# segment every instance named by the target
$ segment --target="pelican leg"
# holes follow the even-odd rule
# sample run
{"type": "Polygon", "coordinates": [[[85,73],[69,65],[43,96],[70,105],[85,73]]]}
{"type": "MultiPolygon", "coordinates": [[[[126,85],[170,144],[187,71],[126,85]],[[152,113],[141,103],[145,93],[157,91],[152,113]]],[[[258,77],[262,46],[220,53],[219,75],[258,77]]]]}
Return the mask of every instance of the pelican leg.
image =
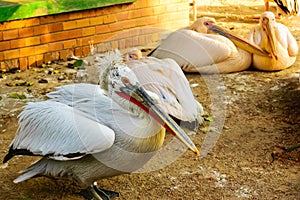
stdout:
{"type": "Polygon", "coordinates": [[[79,194],[83,196],[86,200],[109,200],[113,199],[117,197],[119,197],[119,193],[112,191],[103,189],[98,187],[96,181],[94,184],[90,186],[86,189],[80,191],[79,194]]]}

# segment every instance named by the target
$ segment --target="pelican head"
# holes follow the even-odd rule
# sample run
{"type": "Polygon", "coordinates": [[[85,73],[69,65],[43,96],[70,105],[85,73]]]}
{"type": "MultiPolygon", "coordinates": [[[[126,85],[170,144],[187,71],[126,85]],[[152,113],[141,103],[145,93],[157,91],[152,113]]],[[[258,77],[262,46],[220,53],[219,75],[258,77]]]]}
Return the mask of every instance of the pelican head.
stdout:
{"type": "Polygon", "coordinates": [[[269,54],[258,46],[254,44],[247,40],[246,40],[239,36],[234,34],[228,30],[217,25],[214,19],[212,18],[211,18],[204,17],[199,19],[200,20],[202,19],[202,23],[204,27],[208,30],[207,33],[209,33],[209,31],[220,34],[221,35],[231,40],[236,46],[249,52],[252,53],[263,56],[269,56],[269,54]]]}
{"type": "Polygon", "coordinates": [[[125,61],[136,60],[137,60],[143,57],[142,54],[141,50],[140,50],[137,48],[133,48],[131,49],[126,53],[124,57],[125,61]]]}
{"type": "Polygon", "coordinates": [[[267,11],[261,15],[260,22],[260,26],[261,26],[263,31],[266,36],[267,40],[266,51],[270,54],[268,55],[275,59],[278,60],[276,42],[275,43],[276,38],[275,31],[276,24],[275,17],[274,13],[267,11]]]}
{"type": "Polygon", "coordinates": [[[212,31],[208,28],[210,27],[216,24],[217,24],[215,19],[210,17],[202,17],[200,18],[193,23],[193,24],[188,27],[188,29],[201,33],[209,33],[212,31]]]}
{"type": "Polygon", "coordinates": [[[191,140],[181,128],[177,125],[175,121],[158,106],[154,102],[153,97],[154,93],[149,92],[145,90],[140,86],[137,78],[132,70],[124,63],[119,61],[119,56],[121,60],[123,58],[119,52],[113,52],[114,56],[110,55],[106,57],[103,63],[110,63],[103,72],[105,75],[102,74],[101,77],[107,80],[101,82],[106,82],[108,86],[107,88],[109,96],[121,106],[126,109],[133,110],[137,111],[142,110],[155,120],[166,129],[166,130],[177,138],[191,150],[199,156],[199,151],[191,140]],[[107,58],[109,59],[113,58],[115,60],[108,61],[107,58]]]}

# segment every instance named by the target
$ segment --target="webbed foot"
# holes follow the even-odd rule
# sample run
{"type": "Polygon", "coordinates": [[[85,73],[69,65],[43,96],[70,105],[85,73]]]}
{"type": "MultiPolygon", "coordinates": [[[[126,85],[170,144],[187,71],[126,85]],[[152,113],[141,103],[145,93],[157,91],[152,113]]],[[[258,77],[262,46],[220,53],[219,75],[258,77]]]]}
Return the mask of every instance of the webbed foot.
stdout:
{"type": "Polygon", "coordinates": [[[79,194],[83,196],[86,200],[111,200],[117,197],[119,197],[119,193],[117,192],[112,191],[103,189],[98,187],[96,182],[94,184],[90,186],[86,189],[80,191],[79,194]]]}

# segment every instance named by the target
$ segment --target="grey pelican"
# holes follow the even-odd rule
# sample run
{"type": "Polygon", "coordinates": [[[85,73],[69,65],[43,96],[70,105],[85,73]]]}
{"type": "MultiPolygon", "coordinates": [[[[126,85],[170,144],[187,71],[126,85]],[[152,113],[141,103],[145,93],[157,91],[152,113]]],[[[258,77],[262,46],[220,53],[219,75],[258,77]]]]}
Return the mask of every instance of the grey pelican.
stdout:
{"type": "Polygon", "coordinates": [[[269,2],[275,2],[277,5],[277,14],[281,13],[289,15],[300,15],[300,1],[298,0],[264,0],[265,4],[265,11],[269,11],[269,2]]]}
{"type": "Polygon", "coordinates": [[[259,24],[252,28],[249,35],[249,41],[257,45],[269,54],[269,56],[263,56],[253,53],[253,66],[260,70],[268,71],[272,71],[281,70],[289,67],[295,62],[298,51],[298,47],[297,43],[295,39],[287,27],[281,23],[277,23],[275,19],[275,15],[271,12],[267,11],[262,14],[260,20],[259,24]]]}
{"type": "MultiPolygon", "coordinates": [[[[238,47],[231,41],[227,38],[220,35],[212,34],[212,30],[211,32],[208,27],[216,24],[215,18],[205,17],[201,17],[190,26],[183,28],[171,33],[164,39],[162,41],[157,48],[152,51],[149,55],[159,58],[172,58],[179,64],[183,71],[188,72],[211,73],[227,73],[241,71],[247,69],[251,63],[251,55],[246,51],[238,47]]],[[[227,32],[223,34],[229,34],[227,32]]]]}
{"type": "Polygon", "coordinates": [[[169,114],[177,121],[180,121],[180,125],[185,126],[189,126],[185,128],[195,129],[199,123],[203,121],[201,116],[204,112],[202,106],[194,97],[188,81],[186,77],[178,64],[172,59],[168,58],[164,59],[160,59],[153,57],[149,56],[143,57],[141,52],[138,48],[133,48],[128,51],[125,55],[126,64],[131,68],[136,75],[140,83],[143,87],[149,91],[153,92],[158,95],[159,99],[159,105],[169,114]]]}
{"type": "Polygon", "coordinates": [[[160,107],[155,104],[157,97],[154,93],[145,90],[140,86],[134,73],[125,64],[119,51],[109,52],[104,58],[96,58],[100,71],[100,86],[89,84],[75,84],[63,86],[57,90],[48,94],[49,100],[33,103],[29,103],[19,117],[19,128],[16,135],[11,144],[8,153],[5,157],[3,163],[7,161],[16,155],[29,155],[42,156],[42,158],[23,171],[21,175],[13,181],[17,183],[40,176],[69,179],[79,184],[83,189],[80,193],[87,199],[110,199],[119,195],[118,193],[98,188],[95,181],[105,178],[135,171],[141,167],[162,147],[166,130],[177,138],[191,150],[199,156],[199,152],[191,140],[185,133],[160,107]]]}

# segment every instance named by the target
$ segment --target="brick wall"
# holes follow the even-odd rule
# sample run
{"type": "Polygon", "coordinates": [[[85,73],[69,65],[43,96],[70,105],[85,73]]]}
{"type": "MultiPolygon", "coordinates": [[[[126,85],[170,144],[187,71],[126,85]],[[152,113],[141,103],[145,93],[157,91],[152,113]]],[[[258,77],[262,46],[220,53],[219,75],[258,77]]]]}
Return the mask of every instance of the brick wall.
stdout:
{"type": "Polygon", "coordinates": [[[189,21],[189,0],[139,0],[133,3],[67,13],[32,18],[5,22],[0,24],[0,63],[1,69],[8,69],[17,67],[22,70],[32,67],[39,66],[50,61],[62,60],[66,60],[73,54],[76,56],[87,56],[90,50],[89,43],[93,42],[98,52],[102,52],[108,50],[116,48],[122,49],[137,46],[144,45],[158,41],[163,30],[173,30],[188,25],[189,21]]]}

